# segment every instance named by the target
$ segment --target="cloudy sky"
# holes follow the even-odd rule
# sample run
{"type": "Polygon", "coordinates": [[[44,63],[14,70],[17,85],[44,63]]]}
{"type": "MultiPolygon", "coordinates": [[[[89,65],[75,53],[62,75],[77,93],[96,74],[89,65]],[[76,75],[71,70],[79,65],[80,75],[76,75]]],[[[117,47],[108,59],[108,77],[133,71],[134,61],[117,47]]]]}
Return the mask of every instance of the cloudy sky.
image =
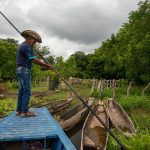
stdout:
{"type": "MultiPolygon", "coordinates": [[[[0,0],[0,9],[12,22],[20,31],[31,29],[37,32],[41,35],[43,41],[42,45],[46,45],[50,47],[52,54],[56,56],[62,56],[66,58],[71,54],[78,50],[90,53],[94,51],[94,49],[99,47],[101,42],[106,39],[109,38],[112,33],[116,33],[123,23],[127,22],[129,12],[137,9],[139,0],[0,0]]],[[[0,38],[14,38],[22,42],[23,40],[18,34],[8,23],[0,14],[0,38]]]]}

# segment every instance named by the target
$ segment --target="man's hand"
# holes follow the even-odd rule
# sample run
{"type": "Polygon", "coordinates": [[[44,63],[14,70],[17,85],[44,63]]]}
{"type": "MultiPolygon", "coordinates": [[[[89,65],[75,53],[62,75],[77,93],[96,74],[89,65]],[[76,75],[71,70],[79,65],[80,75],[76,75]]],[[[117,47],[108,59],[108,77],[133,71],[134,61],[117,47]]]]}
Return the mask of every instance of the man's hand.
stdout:
{"type": "Polygon", "coordinates": [[[44,66],[51,70],[54,70],[54,66],[50,64],[45,63],[38,59],[35,58],[34,57],[33,62],[39,65],[44,66]]]}

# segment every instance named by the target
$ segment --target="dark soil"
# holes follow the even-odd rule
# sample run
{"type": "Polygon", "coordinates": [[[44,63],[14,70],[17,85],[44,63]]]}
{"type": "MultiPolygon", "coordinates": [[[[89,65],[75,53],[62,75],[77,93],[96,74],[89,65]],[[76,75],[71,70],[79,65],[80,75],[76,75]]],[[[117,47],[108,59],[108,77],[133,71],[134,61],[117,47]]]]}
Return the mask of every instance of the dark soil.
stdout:
{"type": "MultiPolygon", "coordinates": [[[[14,92],[4,91],[0,91],[0,99],[15,98],[13,99],[17,98],[18,94],[19,93],[14,92]]],[[[32,92],[32,96],[36,97],[40,97],[47,96],[54,94],[56,92],[50,91],[46,91],[48,92],[32,92]]]]}

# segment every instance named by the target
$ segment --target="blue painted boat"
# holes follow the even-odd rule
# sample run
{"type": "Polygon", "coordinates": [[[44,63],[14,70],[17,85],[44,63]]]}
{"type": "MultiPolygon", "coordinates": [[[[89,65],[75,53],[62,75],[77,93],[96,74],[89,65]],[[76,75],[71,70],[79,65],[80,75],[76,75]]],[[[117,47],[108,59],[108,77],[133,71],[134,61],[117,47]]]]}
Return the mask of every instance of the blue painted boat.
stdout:
{"type": "Polygon", "coordinates": [[[15,111],[10,115],[6,117],[2,120],[0,122],[0,149],[8,150],[36,150],[34,149],[43,150],[77,150],[68,138],[62,129],[59,125],[46,108],[31,108],[30,110],[36,113],[38,115],[35,117],[28,117],[22,118],[18,116],[15,115],[15,111]]]}

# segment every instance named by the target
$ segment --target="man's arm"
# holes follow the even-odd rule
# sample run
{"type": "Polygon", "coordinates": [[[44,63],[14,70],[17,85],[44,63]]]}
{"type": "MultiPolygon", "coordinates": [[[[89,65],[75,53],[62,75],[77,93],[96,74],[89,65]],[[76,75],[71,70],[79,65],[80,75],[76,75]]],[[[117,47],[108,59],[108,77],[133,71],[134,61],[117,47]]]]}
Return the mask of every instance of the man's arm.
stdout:
{"type": "Polygon", "coordinates": [[[33,57],[33,61],[36,65],[37,64],[41,66],[44,66],[52,70],[55,68],[51,65],[46,63],[45,63],[38,59],[34,58],[33,57]]]}

